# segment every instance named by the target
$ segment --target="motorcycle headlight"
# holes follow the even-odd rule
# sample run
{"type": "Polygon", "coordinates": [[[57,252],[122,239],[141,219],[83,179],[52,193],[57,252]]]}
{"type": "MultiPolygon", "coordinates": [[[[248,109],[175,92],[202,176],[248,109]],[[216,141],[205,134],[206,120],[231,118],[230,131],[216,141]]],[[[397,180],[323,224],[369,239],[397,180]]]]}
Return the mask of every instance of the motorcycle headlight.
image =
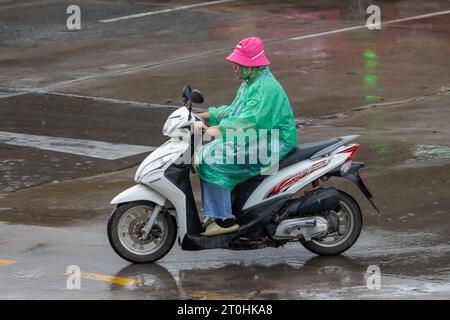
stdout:
{"type": "Polygon", "coordinates": [[[177,157],[177,156],[176,152],[175,154],[170,154],[156,159],[145,166],[141,171],[136,174],[135,180],[139,182],[141,180],[150,173],[156,170],[160,169],[170,161],[177,157]]]}

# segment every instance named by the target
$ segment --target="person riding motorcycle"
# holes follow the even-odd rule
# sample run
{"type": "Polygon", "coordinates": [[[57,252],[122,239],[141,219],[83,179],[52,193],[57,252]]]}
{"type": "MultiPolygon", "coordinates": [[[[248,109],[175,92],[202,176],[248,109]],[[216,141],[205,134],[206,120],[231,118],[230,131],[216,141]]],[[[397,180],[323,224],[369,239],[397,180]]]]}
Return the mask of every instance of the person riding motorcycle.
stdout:
{"type": "MultiPolygon", "coordinates": [[[[282,87],[270,71],[269,67],[270,63],[265,54],[263,41],[255,36],[241,40],[230,55],[226,59],[234,63],[234,70],[237,78],[242,81],[235,98],[231,105],[225,105],[221,107],[212,107],[200,115],[210,126],[202,125],[206,136],[215,137],[214,141],[208,143],[198,149],[195,155],[194,164],[201,181],[201,186],[204,220],[203,227],[207,229],[201,234],[205,236],[213,236],[237,231],[239,227],[232,213],[231,190],[238,184],[269,169],[274,163],[267,163],[259,160],[253,162],[249,159],[260,153],[263,147],[267,155],[276,156],[277,162],[283,159],[298,143],[297,133],[294,115],[288,98],[282,87]],[[244,146],[236,144],[236,140],[240,139],[244,135],[244,146]],[[239,163],[236,159],[243,155],[246,161],[239,163]],[[230,162],[224,160],[224,150],[227,150],[226,160],[235,160],[230,162]],[[255,134],[246,134],[250,129],[255,134]]],[[[196,130],[200,129],[196,124],[196,130]]]]}

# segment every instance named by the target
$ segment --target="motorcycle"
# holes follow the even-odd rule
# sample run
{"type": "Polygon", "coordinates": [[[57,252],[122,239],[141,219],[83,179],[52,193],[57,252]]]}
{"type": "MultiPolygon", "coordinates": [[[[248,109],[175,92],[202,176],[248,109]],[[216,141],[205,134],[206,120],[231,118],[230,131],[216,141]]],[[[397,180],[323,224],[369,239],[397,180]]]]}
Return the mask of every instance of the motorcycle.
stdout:
{"type": "Polygon", "coordinates": [[[191,148],[190,156],[193,156],[193,124],[203,119],[192,112],[192,103],[203,103],[204,99],[200,92],[185,85],[182,96],[184,105],[169,116],[162,131],[170,139],[149,155],[140,165],[135,176],[136,185],[122,192],[110,202],[116,206],[109,219],[107,229],[109,242],[116,253],[125,260],[135,263],[152,263],[164,257],[171,249],[177,238],[182,250],[225,249],[244,250],[283,246],[289,242],[298,241],[308,250],[319,255],[337,255],[351,248],[358,238],[362,227],[362,216],[360,206],[350,194],[333,187],[323,187],[320,181],[326,181],[333,177],[341,177],[349,180],[355,184],[379,213],[371,193],[357,171],[364,167],[364,163],[352,161],[360,145],[350,142],[356,139],[358,135],[343,136],[321,141],[297,145],[278,165],[278,170],[275,174],[254,176],[238,185],[232,190],[232,209],[240,228],[236,232],[209,237],[199,235],[203,230],[196,205],[190,180],[190,173],[193,168],[190,162],[179,161],[191,148]]]}

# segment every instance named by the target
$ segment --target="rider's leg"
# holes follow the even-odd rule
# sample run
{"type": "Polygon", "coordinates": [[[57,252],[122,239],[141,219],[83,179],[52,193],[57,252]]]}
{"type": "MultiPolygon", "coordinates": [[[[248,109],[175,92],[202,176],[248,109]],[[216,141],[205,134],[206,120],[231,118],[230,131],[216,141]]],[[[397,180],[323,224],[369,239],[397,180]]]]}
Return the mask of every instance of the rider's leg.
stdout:
{"type": "Polygon", "coordinates": [[[232,214],[231,201],[231,192],[228,190],[215,185],[211,184],[201,181],[201,185],[203,206],[203,212],[205,217],[209,217],[215,219],[219,219],[226,220],[224,219],[235,218],[232,214]]]}
{"type": "Polygon", "coordinates": [[[208,225],[206,232],[202,235],[214,235],[236,231],[238,227],[235,220],[234,216],[232,215],[231,192],[224,188],[201,181],[201,185],[203,206],[203,213],[205,217],[214,219],[215,223],[208,225]]]}

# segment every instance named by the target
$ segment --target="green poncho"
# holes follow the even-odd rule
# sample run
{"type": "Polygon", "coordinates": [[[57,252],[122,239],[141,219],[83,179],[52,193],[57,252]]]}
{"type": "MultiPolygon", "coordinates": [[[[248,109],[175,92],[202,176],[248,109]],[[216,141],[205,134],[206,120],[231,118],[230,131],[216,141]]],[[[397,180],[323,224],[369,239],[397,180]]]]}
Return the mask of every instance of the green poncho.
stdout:
{"type": "Polygon", "coordinates": [[[252,68],[250,74],[243,73],[245,81],[241,85],[232,104],[216,108],[209,108],[209,126],[218,126],[223,134],[220,138],[205,145],[196,151],[194,163],[200,178],[204,181],[231,190],[238,184],[267,170],[286,156],[298,143],[297,131],[293,112],[287,96],[279,82],[275,78],[267,66],[258,68],[252,68]]]}

